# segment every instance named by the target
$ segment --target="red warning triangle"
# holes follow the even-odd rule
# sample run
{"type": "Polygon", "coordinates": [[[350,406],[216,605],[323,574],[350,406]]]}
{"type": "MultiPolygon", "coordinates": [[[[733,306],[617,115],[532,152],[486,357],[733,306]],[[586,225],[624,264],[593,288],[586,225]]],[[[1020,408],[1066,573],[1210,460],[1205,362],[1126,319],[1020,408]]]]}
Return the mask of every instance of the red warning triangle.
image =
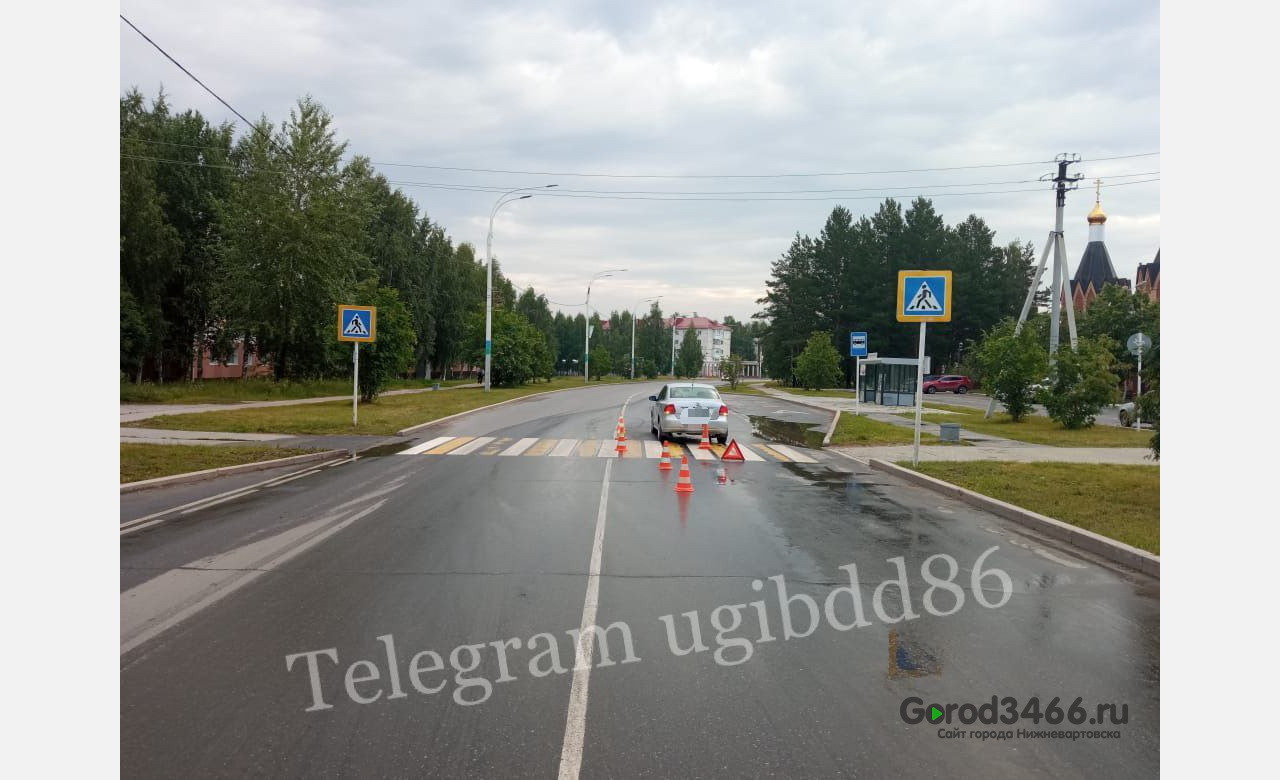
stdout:
{"type": "Polygon", "coordinates": [[[722,460],[746,461],[735,439],[730,441],[720,458],[722,460]]]}

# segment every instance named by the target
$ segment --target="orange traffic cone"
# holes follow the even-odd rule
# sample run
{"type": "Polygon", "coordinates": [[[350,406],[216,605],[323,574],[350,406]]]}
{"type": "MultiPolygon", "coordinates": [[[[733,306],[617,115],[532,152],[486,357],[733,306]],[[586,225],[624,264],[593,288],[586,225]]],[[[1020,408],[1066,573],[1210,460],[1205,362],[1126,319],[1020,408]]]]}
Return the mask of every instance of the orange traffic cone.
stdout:
{"type": "Polygon", "coordinates": [[[698,446],[701,449],[712,449],[709,434],[709,424],[703,423],[701,440],[698,446]]]}
{"type": "Polygon", "coordinates": [[[618,421],[616,440],[616,449],[620,456],[624,454],[627,450],[625,427],[624,419],[621,416],[618,421]]]}
{"type": "Polygon", "coordinates": [[[663,443],[662,456],[659,465],[659,471],[668,471],[672,469],[671,457],[668,442],[664,441],[663,443]]]}
{"type": "Polygon", "coordinates": [[[675,487],[675,492],[680,493],[690,493],[694,491],[686,455],[681,455],[681,467],[675,487]]]}

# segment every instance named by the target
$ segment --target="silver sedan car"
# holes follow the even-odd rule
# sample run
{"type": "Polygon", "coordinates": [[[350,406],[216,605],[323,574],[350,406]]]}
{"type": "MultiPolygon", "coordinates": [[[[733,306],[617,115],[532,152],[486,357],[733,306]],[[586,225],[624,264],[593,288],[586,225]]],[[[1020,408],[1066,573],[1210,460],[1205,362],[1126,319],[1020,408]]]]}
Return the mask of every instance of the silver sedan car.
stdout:
{"type": "Polygon", "coordinates": [[[673,382],[665,384],[657,395],[648,396],[651,403],[651,429],[660,441],[679,435],[701,436],[703,425],[707,425],[712,439],[723,444],[728,440],[728,410],[716,389],[712,385],[689,382],[673,382]]]}

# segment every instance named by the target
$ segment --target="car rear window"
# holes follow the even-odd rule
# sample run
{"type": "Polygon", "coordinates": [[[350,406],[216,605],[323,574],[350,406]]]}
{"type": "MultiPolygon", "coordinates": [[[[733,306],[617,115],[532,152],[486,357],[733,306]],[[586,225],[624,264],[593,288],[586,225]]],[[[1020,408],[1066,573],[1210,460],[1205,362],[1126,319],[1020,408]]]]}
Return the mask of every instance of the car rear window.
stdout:
{"type": "Polygon", "coordinates": [[[713,389],[704,387],[672,387],[670,390],[670,398],[675,399],[685,398],[708,399],[714,399],[718,397],[713,389]]]}

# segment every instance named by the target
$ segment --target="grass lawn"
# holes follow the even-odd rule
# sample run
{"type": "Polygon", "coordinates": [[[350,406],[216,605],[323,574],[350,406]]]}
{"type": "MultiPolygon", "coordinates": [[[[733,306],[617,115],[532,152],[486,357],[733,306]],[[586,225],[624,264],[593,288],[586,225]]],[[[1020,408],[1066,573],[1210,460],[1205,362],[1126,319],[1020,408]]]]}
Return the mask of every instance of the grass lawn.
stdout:
{"type": "Polygon", "coordinates": [[[964,430],[1043,445],[1069,447],[1148,447],[1153,432],[1100,424],[1084,429],[1068,430],[1045,415],[1027,415],[1018,423],[1012,422],[1007,413],[996,413],[989,419],[984,419],[984,410],[960,406],[926,403],[923,420],[934,423],[959,423],[964,430]],[[944,410],[953,414],[927,414],[930,408],[944,410]]]}
{"type": "MultiPolygon", "coordinates": [[[[164,384],[145,383],[141,384],[120,383],[120,402],[127,403],[231,403],[246,401],[288,400],[332,396],[351,395],[352,389],[351,379],[332,379],[299,381],[287,380],[277,382],[269,378],[213,380],[189,383],[179,382],[164,384]]],[[[387,390],[414,389],[429,389],[438,380],[392,379],[388,385],[387,390]]],[[[472,383],[472,379],[453,379],[438,382],[443,388],[472,383]]]]}
{"type": "Polygon", "coordinates": [[[757,396],[772,397],[763,391],[757,386],[753,386],[742,383],[740,383],[736,389],[729,389],[727,384],[720,386],[719,391],[721,395],[730,394],[748,395],[757,396]]]}
{"type": "Polygon", "coordinates": [[[164,476],[301,455],[317,450],[280,448],[261,445],[184,445],[120,443],[120,484],[164,476]]]}
{"type": "MultiPolygon", "coordinates": [[[[924,462],[917,469],[926,474],[1126,543],[1159,555],[1160,470],[1158,466],[975,461],[971,462],[924,462]]],[[[909,468],[910,463],[898,463],[909,468]]]]}
{"type": "Polygon", "coordinates": [[[814,390],[797,387],[790,387],[781,382],[772,381],[765,383],[765,387],[800,396],[825,397],[853,400],[855,396],[853,389],[846,389],[830,388],[818,390],[814,390]]]}
{"type": "Polygon", "coordinates": [[[291,433],[296,434],[390,434],[407,427],[502,401],[551,390],[583,387],[581,377],[558,377],[549,382],[541,382],[510,388],[495,387],[487,395],[481,388],[461,388],[439,392],[381,397],[373,403],[360,405],[358,429],[351,427],[351,404],[349,400],[297,405],[157,416],[135,423],[137,427],[203,431],[291,433]]]}
{"type": "MultiPolygon", "coordinates": [[[[850,446],[901,445],[913,443],[913,428],[900,426],[866,417],[846,413],[841,415],[831,441],[831,445],[850,446]]],[[[921,443],[935,444],[939,443],[938,436],[921,431],[921,443]]]]}

